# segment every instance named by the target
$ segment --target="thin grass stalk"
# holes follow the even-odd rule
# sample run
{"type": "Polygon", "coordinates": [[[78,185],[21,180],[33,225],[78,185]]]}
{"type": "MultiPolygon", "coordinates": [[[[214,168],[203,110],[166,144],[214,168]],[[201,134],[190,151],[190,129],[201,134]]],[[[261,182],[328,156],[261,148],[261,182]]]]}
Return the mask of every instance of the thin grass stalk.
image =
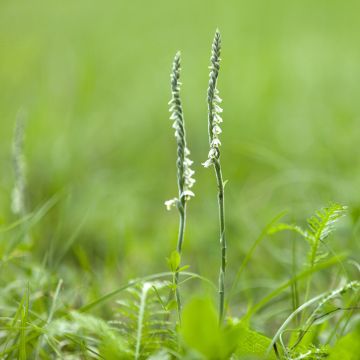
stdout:
{"type": "Polygon", "coordinates": [[[222,324],[224,318],[225,306],[225,280],[227,257],[227,253],[225,231],[225,209],[224,186],[225,184],[223,180],[220,159],[220,149],[221,143],[218,137],[222,130],[221,131],[220,125],[223,121],[221,117],[222,110],[219,104],[221,103],[221,99],[218,94],[217,83],[220,68],[221,36],[219,30],[216,30],[212,46],[209,85],[207,94],[208,110],[208,130],[210,150],[209,152],[207,161],[203,164],[206,167],[214,166],[218,190],[218,204],[219,214],[220,236],[221,260],[221,264],[219,274],[219,323],[222,324]]]}

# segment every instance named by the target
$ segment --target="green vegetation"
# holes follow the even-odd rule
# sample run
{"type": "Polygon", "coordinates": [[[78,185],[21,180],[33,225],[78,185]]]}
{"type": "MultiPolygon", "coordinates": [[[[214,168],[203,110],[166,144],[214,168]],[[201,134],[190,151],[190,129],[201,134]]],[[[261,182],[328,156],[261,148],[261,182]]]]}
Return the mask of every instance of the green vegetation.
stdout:
{"type": "Polygon", "coordinates": [[[359,75],[358,22],[359,4],[353,0],[342,2],[233,1],[222,4],[189,1],[173,4],[162,0],[150,3],[107,2],[103,4],[82,1],[53,3],[36,0],[29,4],[4,0],[0,5],[1,80],[0,188],[0,359],[199,359],[273,359],[277,360],[324,359],[358,360],[360,337],[359,308],[359,219],[358,114],[359,75]],[[167,124],[166,102],[169,97],[169,64],[178,47],[183,50],[172,60],[170,109],[176,145],[167,124]],[[209,83],[207,71],[210,35],[217,26],[222,30],[223,44],[217,30],[212,47],[209,83]],[[166,212],[162,204],[178,184],[178,196],[164,203],[169,209],[174,205],[179,212],[166,212]],[[218,85],[224,98],[224,123],[222,118],[218,85]],[[200,164],[209,153],[204,167],[214,167],[215,178],[200,164]]]}

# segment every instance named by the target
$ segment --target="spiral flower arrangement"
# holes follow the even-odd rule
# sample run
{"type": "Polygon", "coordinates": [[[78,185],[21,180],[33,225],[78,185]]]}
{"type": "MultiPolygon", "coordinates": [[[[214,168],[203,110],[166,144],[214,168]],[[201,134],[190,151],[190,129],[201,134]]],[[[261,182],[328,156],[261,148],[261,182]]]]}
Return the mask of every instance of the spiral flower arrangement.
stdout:
{"type": "Polygon", "coordinates": [[[170,258],[173,259],[172,270],[174,273],[174,280],[173,278],[175,297],[177,305],[179,324],[181,321],[181,300],[179,288],[179,275],[181,262],[182,244],[183,246],[186,218],[186,202],[195,196],[191,189],[196,180],[193,178],[194,172],[191,168],[192,162],[189,157],[190,153],[189,149],[187,148],[185,127],[180,91],[181,82],[179,81],[181,68],[180,57],[180,51],[175,56],[173,62],[171,76],[171,89],[172,97],[169,103],[171,115],[170,118],[173,122],[172,126],[175,131],[175,135],[177,146],[177,158],[176,162],[177,170],[178,198],[171,199],[165,202],[165,205],[169,211],[174,206],[178,207],[179,215],[179,226],[178,239],[176,251],[173,252],[170,258]]]}
{"type": "Polygon", "coordinates": [[[181,82],[179,81],[180,77],[181,64],[180,63],[180,51],[175,56],[173,63],[171,75],[171,87],[172,97],[169,103],[170,107],[169,111],[171,112],[170,120],[174,121],[172,126],[175,131],[175,136],[177,144],[177,174],[179,197],[171,199],[165,202],[167,209],[170,210],[172,206],[182,207],[191,197],[195,196],[191,189],[195,182],[194,177],[193,179],[194,171],[190,168],[193,163],[189,158],[190,152],[186,144],[186,139],[185,126],[182,105],[180,95],[180,90],[181,82]]]}
{"type": "Polygon", "coordinates": [[[208,128],[210,149],[208,155],[208,159],[202,164],[206,167],[210,167],[214,163],[214,159],[219,159],[221,142],[219,136],[222,131],[220,126],[223,121],[221,115],[223,110],[219,104],[223,101],[219,96],[219,92],[217,88],[217,81],[220,68],[221,40],[221,36],[219,30],[216,30],[212,46],[210,71],[208,91],[207,95],[208,109],[208,128]]]}

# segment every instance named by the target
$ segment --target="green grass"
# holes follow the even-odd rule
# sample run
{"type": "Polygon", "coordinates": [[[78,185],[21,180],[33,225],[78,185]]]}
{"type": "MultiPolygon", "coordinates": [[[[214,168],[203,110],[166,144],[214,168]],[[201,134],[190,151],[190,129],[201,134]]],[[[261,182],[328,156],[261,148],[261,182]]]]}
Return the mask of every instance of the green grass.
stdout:
{"type": "MultiPolygon", "coordinates": [[[[224,103],[221,161],[226,181],[226,228],[228,239],[225,304],[233,322],[227,328],[214,333],[214,338],[199,349],[191,342],[175,346],[173,340],[174,332],[160,337],[173,356],[186,353],[191,360],[195,350],[225,356],[238,344],[232,338],[244,337],[243,350],[260,343],[260,352],[265,351],[283,322],[303,304],[358,279],[360,198],[357,186],[360,181],[358,140],[359,46],[358,1],[289,2],[284,0],[229,1],[224,4],[206,1],[173,3],[164,0],[146,3],[66,1],[58,4],[38,0],[28,3],[4,0],[0,5],[0,84],[0,163],[2,169],[0,179],[0,358],[43,358],[60,356],[121,358],[137,349],[111,321],[116,321],[117,299],[132,303],[128,285],[131,279],[172,281],[172,271],[158,279],[150,274],[166,272],[166,259],[176,246],[178,219],[176,212],[166,212],[162,203],[173,195],[176,182],[174,142],[168,124],[169,75],[171,60],[178,49],[182,49],[182,99],[196,176],[195,197],[188,209],[186,237],[181,258],[182,265],[190,265],[189,274],[180,274],[180,285],[186,313],[189,327],[195,327],[191,319],[201,314],[189,299],[195,295],[211,297],[217,307],[216,289],[202,278],[216,284],[219,264],[216,181],[202,165],[208,150],[205,91],[207,86],[209,46],[214,29],[220,27],[223,39],[222,65],[219,86],[224,103]],[[12,193],[15,183],[12,160],[12,142],[16,118],[22,108],[27,116],[23,151],[26,159],[26,205],[16,216],[12,211],[12,193]],[[332,201],[347,206],[346,216],[336,223],[336,230],[324,244],[321,236],[313,243],[305,220],[332,201]],[[284,210],[288,214],[266,226],[284,210]],[[328,258],[318,258],[317,245],[328,258]]],[[[333,306],[326,303],[321,314],[290,356],[296,358],[310,351],[307,357],[318,358],[335,347],[330,358],[352,356],[343,354],[344,348],[355,348],[358,338],[356,327],[357,295],[347,291],[341,298],[331,303],[346,309],[331,313],[333,306]]],[[[284,348],[277,338],[279,353],[296,343],[301,327],[313,313],[307,307],[304,313],[296,313],[282,337],[284,348]]],[[[148,292],[162,314],[161,322],[175,324],[173,304],[167,304],[168,290],[162,288],[148,292]]],[[[141,294],[141,281],[134,287],[141,294]]]]}

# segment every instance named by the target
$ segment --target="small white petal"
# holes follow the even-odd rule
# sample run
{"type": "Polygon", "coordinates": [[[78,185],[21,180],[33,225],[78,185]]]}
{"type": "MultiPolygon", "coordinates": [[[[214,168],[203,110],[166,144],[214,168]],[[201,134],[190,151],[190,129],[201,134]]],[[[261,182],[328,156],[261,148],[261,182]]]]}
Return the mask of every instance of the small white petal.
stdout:
{"type": "Polygon", "coordinates": [[[222,99],[217,95],[214,96],[214,101],[217,103],[221,103],[222,101],[222,99]]]}
{"type": "Polygon", "coordinates": [[[168,119],[173,120],[177,120],[178,118],[178,114],[174,112],[172,112],[170,118],[168,119]]]}
{"type": "Polygon", "coordinates": [[[224,112],[223,111],[223,110],[219,105],[215,103],[214,106],[215,112],[220,113],[224,112]]]}
{"type": "Polygon", "coordinates": [[[189,188],[190,188],[195,184],[196,180],[192,178],[187,178],[186,180],[185,178],[185,183],[188,187],[189,188]]]}
{"type": "Polygon", "coordinates": [[[221,128],[217,125],[215,125],[212,129],[213,134],[216,135],[220,134],[222,132],[221,128]]]}
{"type": "Polygon", "coordinates": [[[208,154],[208,158],[211,159],[215,158],[217,154],[217,152],[215,148],[211,148],[208,154]]]}
{"type": "Polygon", "coordinates": [[[203,163],[201,164],[206,168],[210,167],[213,163],[212,159],[208,159],[203,163]]]}
{"type": "Polygon", "coordinates": [[[190,198],[195,196],[195,195],[192,191],[188,190],[185,190],[181,195],[181,197],[185,197],[186,200],[189,200],[190,198]]]}
{"type": "Polygon", "coordinates": [[[184,162],[184,166],[191,166],[193,163],[193,161],[186,157],[185,156],[184,162]]]}
{"type": "Polygon", "coordinates": [[[214,116],[214,122],[218,124],[223,122],[223,120],[219,114],[217,113],[215,113],[214,116]]]}
{"type": "Polygon", "coordinates": [[[221,146],[221,143],[219,139],[218,138],[214,138],[211,143],[211,147],[217,147],[221,146]]]}
{"type": "Polygon", "coordinates": [[[173,199],[168,200],[164,202],[165,205],[167,210],[171,210],[171,208],[177,204],[178,200],[177,198],[173,198],[173,199]]]}

